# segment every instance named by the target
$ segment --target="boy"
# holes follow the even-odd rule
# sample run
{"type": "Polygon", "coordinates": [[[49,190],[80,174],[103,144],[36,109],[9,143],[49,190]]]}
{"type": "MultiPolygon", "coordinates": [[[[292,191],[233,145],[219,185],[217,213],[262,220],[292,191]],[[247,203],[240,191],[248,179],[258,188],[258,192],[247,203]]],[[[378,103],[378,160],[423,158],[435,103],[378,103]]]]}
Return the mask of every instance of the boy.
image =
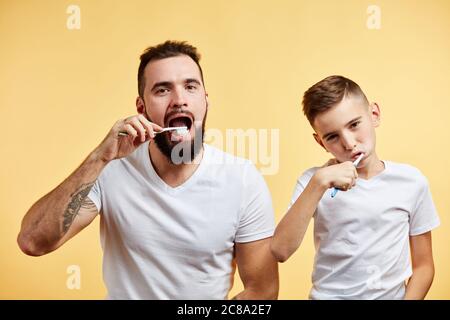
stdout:
{"type": "Polygon", "coordinates": [[[330,76],[317,83],[306,91],[303,98],[303,110],[315,132],[313,135],[318,144],[335,157],[322,167],[309,169],[298,179],[289,210],[277,226],[272,244],[272,252],[279,262],[285,262],[300,246],[310,220],[314,216],[314,239],[316,251],[312,280],[313,284],[310,294],[310,299],[423,299],[430,288],[434,275],[431,239],[431,230],[437,227],[440,222],[433,203],[426,178],[415,167],[378,159],[375,147],[375,129],[380,124],[380,107],[375,103],[369,103],[361,88],[352,80],[339,76],[330,76]],[[330,188],[336,188],[340,191],[332,198],[330,188]],[[362,158],[356,169],[353,162],[362,154],[362,158]]]}

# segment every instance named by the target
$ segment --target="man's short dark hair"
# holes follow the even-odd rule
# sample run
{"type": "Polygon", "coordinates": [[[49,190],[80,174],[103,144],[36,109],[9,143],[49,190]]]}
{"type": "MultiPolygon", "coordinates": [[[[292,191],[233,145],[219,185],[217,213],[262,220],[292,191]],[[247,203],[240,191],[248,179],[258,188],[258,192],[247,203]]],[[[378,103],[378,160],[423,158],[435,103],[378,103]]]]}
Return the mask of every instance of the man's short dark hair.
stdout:
{"type": "Polygon", "coordinates": [[[149,47],[146,49],[144,51],[140,57],[140,63],[138,71],[138,92],[140,97],[143,97],[145,86],[145,79],[144,72],[145,68],[150,61],[155,60],[159,60],[163,59],[182,55],[186,55],[190,57],[197,65],[200,71],[202,83],[204,83],[202,69],[199,63],[201,55],[197,52],[197,48],[191,45],[184,41],[173,41],[169,40],[159,45],[149,47]]]}

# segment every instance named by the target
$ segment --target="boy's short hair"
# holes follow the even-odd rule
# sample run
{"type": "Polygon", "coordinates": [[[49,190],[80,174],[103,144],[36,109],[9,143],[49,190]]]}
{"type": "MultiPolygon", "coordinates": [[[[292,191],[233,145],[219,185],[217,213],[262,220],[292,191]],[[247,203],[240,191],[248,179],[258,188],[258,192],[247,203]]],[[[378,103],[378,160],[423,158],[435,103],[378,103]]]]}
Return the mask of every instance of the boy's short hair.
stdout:
{"type": "Polygon", "coordinates": [[[326,111],[342,101],[346,97],[350,96],[350,95],[362,97],[368,103],[367,98],[357,83],[345,77],[337,75],[332,75],[320,81],[312,86],[304,93],[302,104],[303,104],[303,112],[312,126],[317,115],[326,111]]]}
{"type": "Polygon", "coordinates": [[[160,60],[177,56],[186,55],[190,57],[197,65],[200,71],[202,83],[204,83],[202,69],[199,63],[201,57],[197,50],[197,48],[191,45],[184,41],[173,41],[169,40],[165,42],[158,45],[146,48],[140,57],[140,64],[138,70],[138,92],[140,97],[144,97],[143,96],[145,85],[145,79],[144,72],[145,68],[150,61],[156,60],[160,60]]]}

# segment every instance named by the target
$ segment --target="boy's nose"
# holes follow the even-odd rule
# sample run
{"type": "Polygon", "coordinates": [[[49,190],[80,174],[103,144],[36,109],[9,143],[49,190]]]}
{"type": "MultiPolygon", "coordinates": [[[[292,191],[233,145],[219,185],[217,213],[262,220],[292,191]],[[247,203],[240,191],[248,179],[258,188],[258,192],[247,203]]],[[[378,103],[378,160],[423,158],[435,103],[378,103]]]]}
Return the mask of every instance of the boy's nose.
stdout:
{"type": "Polygon", "coordinates": [[[347,135],[343,134],[342,137],[341,142],[342,140],[342,144],[345,149],[350,151],[355,149],[356,147],[356,142],[354,138],[350,135],[347,135]]]}

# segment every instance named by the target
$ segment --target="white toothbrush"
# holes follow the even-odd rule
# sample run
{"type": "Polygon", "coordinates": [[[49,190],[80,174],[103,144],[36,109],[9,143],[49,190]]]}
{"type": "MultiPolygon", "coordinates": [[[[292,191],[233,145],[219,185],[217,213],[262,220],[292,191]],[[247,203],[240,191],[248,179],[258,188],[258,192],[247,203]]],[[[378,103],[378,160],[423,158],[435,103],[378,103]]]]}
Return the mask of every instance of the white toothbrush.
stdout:
{"type": "MultiPolygon", "coordinates": [[[[361,153],[358,157],[353,163],[353,164],[356,168],[362,159],[364,155],[364,153],[361,153]]],[[[334,198],[336,195],[339,189],[335,187],[334,187],[331,193],[331,197],[334,198]]]]}
{"type": "MultiPolygon", "coordinates": [[[[182,126],[180,127],[170,127],[164,128],[160,131],[156,132],[153,133],[157,134],[168,131],[177,131],[175,132],[179,135],[185,136],[188,132],[188,128],[186,126],[182,126]]],[[[128,132],[124,131],[120,131],[118,135],[121,136],[127,136],[129,135],[128,132]]]]}

